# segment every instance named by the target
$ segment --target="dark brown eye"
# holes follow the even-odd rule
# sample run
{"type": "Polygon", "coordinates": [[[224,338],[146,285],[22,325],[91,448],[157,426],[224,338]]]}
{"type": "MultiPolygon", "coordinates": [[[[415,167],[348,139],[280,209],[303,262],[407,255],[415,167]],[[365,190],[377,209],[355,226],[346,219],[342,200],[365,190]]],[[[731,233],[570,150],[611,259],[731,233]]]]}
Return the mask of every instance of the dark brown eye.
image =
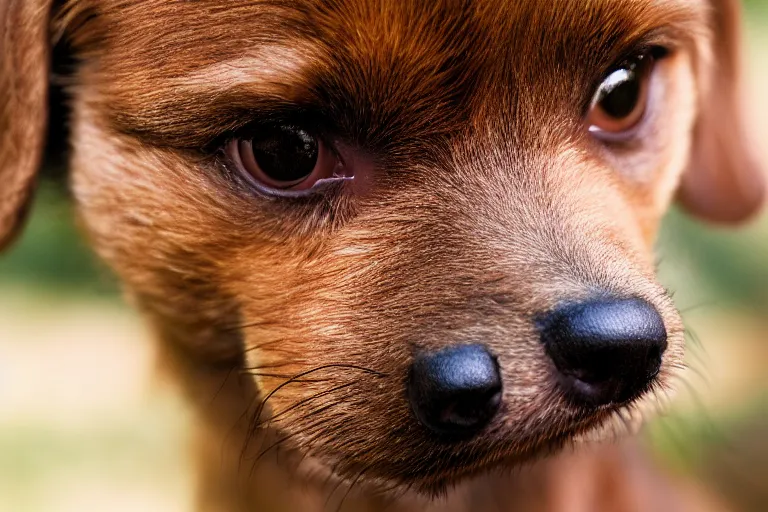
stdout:
{"type": "Polygon", "coordinates": [[[299,127],[288,125],[280,125],[261,129],[257,135],[250,139],[235,139],[227,147],[227,154],[246,172],[260,184],[269,189],[286,190],[305,190],[310,188],[320,180],[333,177],[339,170],[340,162],[334,153],[317,137],[299,127]]]}
{"type": "Polygon", "coordinates": [[[586,120],[590,131],[598,135],[614,136],[624,134],[639,124],[645,115],[648,98],[648,92],[653,64],[653,59],[651,55],[643,55],[627,62],[611,71],[601,83],[593,98],[586,120]]]}

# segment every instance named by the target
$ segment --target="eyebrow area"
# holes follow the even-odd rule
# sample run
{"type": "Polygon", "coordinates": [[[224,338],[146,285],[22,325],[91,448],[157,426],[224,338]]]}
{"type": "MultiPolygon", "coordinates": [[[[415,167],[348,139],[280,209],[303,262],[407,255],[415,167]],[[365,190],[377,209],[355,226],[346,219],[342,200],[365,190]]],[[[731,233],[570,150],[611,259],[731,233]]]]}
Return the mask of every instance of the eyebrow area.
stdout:
{"type": "MultiPolygon", "coordinates": [[[[256,121],[285,121],[303,116],[308,112],[328,109],[335,113],[344,112],[347,105],[322,105],[318,94],[339,82],[330,79],[324,88],[322,78],[334,73],[334,49],[322,47],[305,39],[298,38],[290,41],[270,42],[253,47],[244,54],[170,76],[154,77],[152,87],[132,87],[133,96],[106,108],[112,110],[111,122],[118,131],[141,139],[150,144],[185,149],[200,149],[208,146],[224,135],[233,133],[256,121]]],[[[692,30],[701,30],[699,9],[693,8],[691,0],[634,0],[628,5],[621,0],[594,0],[590,7],[578,7],[591,15],[579,21],[563,13],[550,12],[558,24],[541,13],[555,7],[533,7],[534,3],[524,4],[538,12],[539,27],[532,23],[521,29],[519,23],[520,12],[511,13],[504,25],[518,35],[510,40],[522,46],[514,51],[537,56],[542,48],[526,48],[540,39],[534,35],[543,30],[557,30],[550,41],[551,46],[566,48],[568,53],[577,52],[575,56],[564,60],[570,66],[601,69],[625,51],[652,35],[651,42],[676,42],[691,34],[692,30]],[[586,30],[585,25],[599,27],[601,30],[586,30]]],[[[360,88],[383,86],[376,83],[361,83],[359,88],[345,93],[362,103],[366,98],[359,95],[360,88]]],[[[501,29],[497,13],[490,18],[489,32],[501,29]]],[[[578,69],[579,74],[584,74],[585,69],[578,69]]]]}
{"type": "Polygon", "coordinates": [[[287,111],[296,110],[298,105],[306,102],[310,94],[310,80],[311,70],[317,62],[308,46],[295,43],[290,47],[279,45],[264,45],[246,55],[205,66],[177,76],[158,78],[150,94],[133,98],[131,112],[118,112],[114,119],[118,131],[144,139],[150,143],[182,148],[201,148],[223,133],[235,131],[259,116],[265,118],[278,117],[287,111]]]}

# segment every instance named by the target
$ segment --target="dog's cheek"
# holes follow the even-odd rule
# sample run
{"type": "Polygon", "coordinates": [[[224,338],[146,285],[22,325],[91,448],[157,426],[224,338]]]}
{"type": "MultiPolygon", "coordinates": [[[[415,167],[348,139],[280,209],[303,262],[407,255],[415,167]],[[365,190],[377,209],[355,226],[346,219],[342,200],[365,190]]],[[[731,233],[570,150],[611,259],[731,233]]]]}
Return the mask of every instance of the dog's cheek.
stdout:
{"type": "Polygon", "coordinates": [[[617,175],[622,178],[629,203],[640,222],[648,248],[652,247],[662,218],[670,206],[684,170],[688,166],[692,143],[693,127],[696,115],[697,92],[690,53],[682,49],[658,62],[651,91],[647,125],[640,133],[641,140],[628,151],[621,151],[613,162],[617,175]]]}
{"type": "Polygon", "coordinates": [[[364,444],[358,449],[375,450],[377,437],[369,434],[387,420],[392,429],[410,417],[404,396],[405,369],[409,358],[408,348],[403,338],[408,329],[405,325],[396,327],[387,321],[386,305],[372,300],[367,302],[362,312],[360,300],[377,278],[369,272],[376,263],[365,251],[346,257],[327,251],[332,242],[319,235],[311,250],[299,240],[278,246],[253,244],[237,257],[233,270],[237,275],[228,280],[242,299],[243,334],[248,368],[265,400],[261,418],[291,434],[294,442],[328,453],[350,453],[336,445],[345,439],[364,444]]]}
{"type": "Polygon", "coordinates": [[[654,206],[657,212],[664,213],[671,203],[675,191],[679,184],[682,173],[689,163],[689,157],[692,144],[692,137],[693,127],[696,115],[696,104],[698,96],[690,54],[682,52],[662,64],[669,67],[667,86],[668,91],[663,106],[669,117],[662,121],[668,128],[669,132],[662,128],[660,135],[671,143],[665,152],[665,157],[655,187],[655,196],[654,206]]]}
{"type": "Polygon", "coordinates": [[[233,228],[230,208],[215,186],[200,175],[190,162],[139,145],[114,135],[80,111],[75,123],[72,183],[81,221],[98,254],[118,274],[128,294],[156,325],[162,328],[162,336],[189,347],[211,361],[230,359],[240,354],[239,339],[233,325],[240,321],[235,299],[225,291],[219,270],[229,260],[228,251],[236,242],[239,232],[233,228]]]}

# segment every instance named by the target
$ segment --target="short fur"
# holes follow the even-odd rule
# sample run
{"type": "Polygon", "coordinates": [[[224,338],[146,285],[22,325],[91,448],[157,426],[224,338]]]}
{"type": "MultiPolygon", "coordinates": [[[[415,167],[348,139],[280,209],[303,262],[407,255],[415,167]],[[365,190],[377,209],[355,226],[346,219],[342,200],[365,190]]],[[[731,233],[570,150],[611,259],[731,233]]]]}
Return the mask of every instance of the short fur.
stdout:
{"type": "Polygon", "coordinates": [[[677,194],[688,209],[711,220],[729,222],[748,218],[762,203],[762,179],[744,139],[738,104],[738,7],[733,0],[386,1],[92,0],[0,0],[0,243],[7,243],[20,225],[43,149],[49,40],[58,37],[70,44],[77,64],[71,84],[72,184],[81,217],[96,250],[121,278],[128,295],[155,328],[164,363],[177,378],[197,414],[200,510],[382,510],[681,510],[682,504],[629,440],[617,445],[590,443],[570,455],[562,447],[634,429],[670,390],[683,363],[683,326],[670,297],[655,280],[652,245],[662,215],[677,194]],[[646,298],[661,312],[670,343],[653,389],[631,404],[586,411],[565,401],[540,341],[534,319],[557,304],[597,293],[646,298]],[[329,123],[371,178],[357,181],[352,193],[336,190],[304,199],[268,198],[255,194],[217,150],[225,137],[256,121],[291,111],[329,123]],[[500,359],[505,388],[501,412],[479,436],[453,444],[434,439],[413,417],[403,392],[409,363],[415,351],[482,339],[500,359]],[[585,133],[582,114],[602,74],[618,59],[647,44],[664,44],[671,52],[658,66],[656,118],[638,142],[607,149],[585,133]],[[516,472],[488,473],[491,468],[515,468],[516,472]]]}

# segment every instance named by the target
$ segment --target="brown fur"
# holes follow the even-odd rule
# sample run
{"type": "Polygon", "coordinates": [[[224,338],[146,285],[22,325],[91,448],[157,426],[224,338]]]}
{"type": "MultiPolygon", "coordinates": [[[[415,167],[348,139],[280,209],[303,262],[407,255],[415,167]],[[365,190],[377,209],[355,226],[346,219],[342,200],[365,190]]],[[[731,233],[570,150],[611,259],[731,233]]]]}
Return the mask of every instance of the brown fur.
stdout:
{"type": "MultiPolygon", "coordinates": [[[[604,439],[637,422],[670,391],[683,354],[683,328],[675,306],[655,279],[651,247],[660,220],[685,174],[680,194],[686,207],[713,220],[734,221],[752,214],[762,199],[762,181],[739,134],[736,52],[737,12],[732,1],[660,0],[397,2],[361,0],[281,2],[76,0],[51,9],[51,32],[70,42],[78,63],[72,86],[72,183],[82,219],[97,251],[118,273],[132,299],[155,327],[166,364],[177,377],[199,416],[200,508],[206,510],[316,510],[342,503],[349,509],[532,510],[663,510],[679,510],[664,483],[626,446],[587,445],[572,455],[544,456],[588,438],[604,439]],[[661,312],[670,343],[654,390],[628,406],[585,412],[563,400],[533,320],[560,302],[597,292],[646,298],[661,312]],[[293,107],[327,120],[375,178],[349,193],[336,192],[304,199],[267,199],[253,194],[215,150],[223,134],[293,107]],[[413,351],[481,339],[500,357],[505,389],[502,411],[481,435],[462,443],[437,442],[412,417],[403,388],[413,351]],[[608,151],[585,134],[581,115],[598,79],[612,63],[642,43],[665,44],[672,53],[659,64],[661,98],[651,128],[638,142],[608,151]],[[511,475],[487,475],[490,468],[520,468],[511,475]]],[[[1,0],[0,109],[0,240],[7,241],[17,225],[41,151],[48,1],[1,0]]]]}

